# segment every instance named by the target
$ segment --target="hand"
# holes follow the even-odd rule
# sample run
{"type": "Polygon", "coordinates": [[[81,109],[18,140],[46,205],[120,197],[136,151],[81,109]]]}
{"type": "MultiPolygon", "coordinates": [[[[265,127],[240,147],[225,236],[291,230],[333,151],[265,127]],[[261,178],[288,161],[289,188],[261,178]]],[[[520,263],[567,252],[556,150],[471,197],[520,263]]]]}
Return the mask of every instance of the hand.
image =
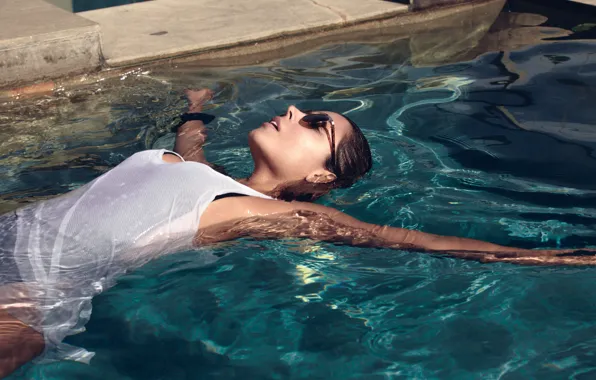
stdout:
{"type": "MultiPolygon", "coordinates": [[[[174,151],[179,154],[187,161],[194,161],[208,164],[202,148],[207,138],[207,132],[204,123],[199,120],[188,120],[177,129],[174,151]]],[[[209,89],[205,89],[195,90],[188,89],[184,91],[189,104],[188,113],[198,113],[202,112],[203,107],[206,102],[212,98],[213,92],[209,89]]]]}
{"type": "Polygon", "coordinates": [[[521,250],[518,252],[489,252],[467,251],[454,251],[436,252],[440,254],[443,253],[455,257],[478,261],[486,263],[503,262],[525,265],[596,265],[596,249],[588,248],[590,249],[574,249],[552,250],[521,250]]]}
{"type": "Polygon", "coordinates": [[[213,96],[213,91],[206,88],[197,90],[189,89],[185,89],[185,94],[189,105],[188,112],[191,113],[197,113],[202,112],[203,107],[206,102],[210,100],[213,96]]]}

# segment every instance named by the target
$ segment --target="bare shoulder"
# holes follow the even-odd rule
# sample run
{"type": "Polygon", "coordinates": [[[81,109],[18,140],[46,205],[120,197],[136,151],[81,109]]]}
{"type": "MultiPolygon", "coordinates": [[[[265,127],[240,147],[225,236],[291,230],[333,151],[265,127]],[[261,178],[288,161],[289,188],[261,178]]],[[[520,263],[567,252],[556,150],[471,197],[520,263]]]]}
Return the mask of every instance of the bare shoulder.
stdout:
{"type": "Polygon", "coordinates": [[[347,226],[359,228],[367,228],[371,226],[333,208],[313,203],[299,202],[289,202],[245,196],[225,198],[212,202],[201,216],[200,227],[194,242],[200,245],[239,238],[243,236],[264,237],[282,237],[294,230],[305,228],[313,223],[319,223],[324,220],[324,224],[330,228],[334,226],[347,226]]]}
{"type": "Polygon", "coordinates": [[[184,161],[177,155],[169,152],[165,152],[162,157],[162,160],[167,163],[179,163],[184,161]]]}
{"type": "Polygon", "coordinates": [[[274,217],[277,215],[287,214],[294,211],[303,210],[331,213],[335,209],[319,205],[300,202],[288,202],[271,199],[267,199],[249,196],[243,196],[241,197],[230,197],[217,200],[211,203],[204,212],[201,217],[200,225],[202,229],[228,222],[236,221],[241,219],[259,217],[274,217]]]}

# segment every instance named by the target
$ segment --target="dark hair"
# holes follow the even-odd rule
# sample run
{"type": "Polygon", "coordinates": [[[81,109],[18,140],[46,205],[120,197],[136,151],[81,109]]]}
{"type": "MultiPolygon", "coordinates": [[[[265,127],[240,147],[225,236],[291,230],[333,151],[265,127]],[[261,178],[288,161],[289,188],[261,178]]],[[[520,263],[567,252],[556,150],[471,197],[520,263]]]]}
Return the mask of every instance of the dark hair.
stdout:
{"type": "Polygon", "coordinates": [[[352,120],[343,115],[352,127],[352,131],[338,144],[336,152],[336,166],[335,171],[332,166],[331,157],[325,162],[325,168],[336,175],[336,180],[329,183],[313,183],[303,180],[283,185],[275,189],[271,195],[278,199],[288,201],[313,201],[319,198],[335,188],[348,188],[369,171],[372,167],[372,157],[369,144],[361,130],[352,120]]]}

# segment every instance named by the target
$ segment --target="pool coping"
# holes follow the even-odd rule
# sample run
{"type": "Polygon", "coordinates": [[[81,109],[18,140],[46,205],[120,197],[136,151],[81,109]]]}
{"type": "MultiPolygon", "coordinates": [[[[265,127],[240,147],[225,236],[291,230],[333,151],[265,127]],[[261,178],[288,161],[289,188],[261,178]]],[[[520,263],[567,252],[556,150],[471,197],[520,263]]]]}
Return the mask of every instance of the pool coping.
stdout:
{"type": "Polygon", "coordinates": [[[569,0],[569,1],[577,3],[579,3],[587,5],[596,6],[596,0],[569,0]]]}
{"type": "MultiPolygon", "coordinates": [[[[0,97],[13,96],[50,91],[60,86],[83,84],[101,77],[116,75],[139,65],[147,66],[188,61],[198,61],[205,66],[234,66],[255,64],[312,49],[327,43],[350,41],[365,38],[373,38],[384,35],[383,30],[390,29],[393,34],[407,34],[413,30],[423,28],[426,23],[470,9],[501,2],[505,0],[467,0],[463,3],[454,4],[411,12],[404,6],[391,7],[382,11],[374,10],[370,13],[355,14],[349,15],[337,10],[337,3],[347,0],[325,0],[336,5],[330,13],[334,15],[331,22],[313,25],[306,25],[302,28],[277,31],[252,38],[235,40],[227,43],[215,42],[210,45],[171,50],[165,53],[151,53],[140,56],[130,56],[118,59],[105,59],[105,33],[101,24],[88,19],[86,24],[61,32],[72,37],[62,38],[62,55],[59,49],[54,49],[68,64],[60,70],[38,67],[22,67],[21,73],[31,74],[17,76],[17,80],[6,78],[6,70],[0,70],[0,97]],[[84,62],[78,62],[72,58],[81,57],[88,59],[84,62]],[[29,83],[41,82],[33,85],[25,86],[29,83]],[[81,42],[76,50],[77,39],[81,42]],[[87,39],[80,38],[87,35],[87,39]]],[[[56,37],[50,33],[41,33],[40,40],[35,44],[28,43],[35,37],[24,38],[21,36],[19,41],[21,48],[33,52],[43,52],[43,47],[52,42],[56,48],[56,37]]],[[[125,7],[117,7],[122,14],[127,8],[129,14],[133,6],[145,3],[136,3],[125,7]]],[[[0,41],[0,53],[6,41],[0,41]]],[[[100,10],[81,13],[86,16],[91,12],[107,11],[100,10]]],[[[5,2],[11,0],[0,0],[0,6],[5,2]]],[[[44,60],[51,67],[51,60],[44,60]]],[[[67,17],[62,12],[61,17],[67,17]]],[[[77,18],[82,16],[70,15],[77,18]]]]}

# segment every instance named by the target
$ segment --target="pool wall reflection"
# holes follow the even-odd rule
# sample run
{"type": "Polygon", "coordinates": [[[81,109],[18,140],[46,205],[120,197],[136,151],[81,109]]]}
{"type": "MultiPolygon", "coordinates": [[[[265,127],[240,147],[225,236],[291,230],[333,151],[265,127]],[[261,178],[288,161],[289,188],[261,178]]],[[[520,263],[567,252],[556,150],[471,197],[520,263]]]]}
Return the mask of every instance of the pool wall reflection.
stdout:
{"type": "Polygon", "coordinates": [[[140,2],[148,0],[45,0],[61,8],[71,12],[81,12],[98,9],[140,2]]]}

